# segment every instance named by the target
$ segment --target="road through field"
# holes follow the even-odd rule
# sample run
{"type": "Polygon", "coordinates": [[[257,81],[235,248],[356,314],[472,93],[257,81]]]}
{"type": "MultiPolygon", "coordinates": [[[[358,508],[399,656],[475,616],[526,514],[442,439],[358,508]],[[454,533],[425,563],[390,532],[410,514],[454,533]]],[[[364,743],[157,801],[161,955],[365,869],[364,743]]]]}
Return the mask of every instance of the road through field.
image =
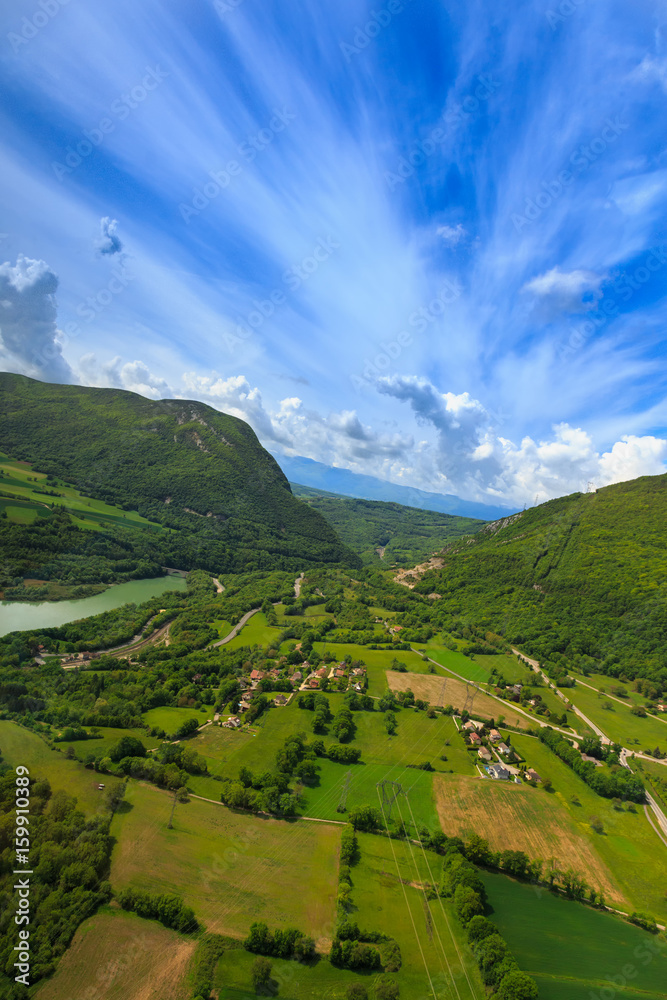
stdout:
{"type": "MultiPolygon", "coordinates": [[[[557,688],[540,667],[539,662],[526,656],[514,648],[513,653],[528,662],[533,670],[541,675],[550,688],[565,701],[569,699],[557,688]]],[[[646,791],[646,797],[648,805],[653,812],[659,827],[663,833],[667,835],[667,817],[650,794],[646,791]]],[[[600,728],[590,720],[573,704],[573,710],[599,737],[603,744],[611,745],[612,741],[600,728]]],[[[628,759],[632,752],[622,747],[620,755],[620,763],[631,771],[628,759]]],[[[662,835],[652,822],[651,824],[653,828],[663,842],[667,843],[662,835]]]]}

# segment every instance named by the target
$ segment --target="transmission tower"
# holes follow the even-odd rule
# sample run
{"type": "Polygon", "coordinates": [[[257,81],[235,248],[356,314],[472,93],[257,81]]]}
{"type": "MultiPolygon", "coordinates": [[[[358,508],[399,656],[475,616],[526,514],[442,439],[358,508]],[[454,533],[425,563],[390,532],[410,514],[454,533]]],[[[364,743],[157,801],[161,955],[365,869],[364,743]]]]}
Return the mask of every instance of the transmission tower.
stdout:
{"type": "Polygon", "coordinates": [[[385,780],[380,782],[376,786],[381,794],[382,811],[387,814],[388,820],[391,820],[392,807],[401,794],[408,795],[399,782],[385,780]]]}
{"type": "Polygon", "coordinates": [[[352,776],[352,772],[348,771],[344,779],[344,783],[338,805],[337,806],[336,811],[341,813],[346,811],[346,801],[352,776]]]}

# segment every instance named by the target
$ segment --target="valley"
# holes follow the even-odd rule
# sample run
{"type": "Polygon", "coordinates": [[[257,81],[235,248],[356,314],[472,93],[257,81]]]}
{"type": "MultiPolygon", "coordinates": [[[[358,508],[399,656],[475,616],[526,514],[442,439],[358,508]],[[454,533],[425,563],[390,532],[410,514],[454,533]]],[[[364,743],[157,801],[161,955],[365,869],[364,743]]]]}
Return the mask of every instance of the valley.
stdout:
{"type": "MultiPolygon", "coordinates": [[[[667,666],[659,637],[664,583],[659,535],[667,496],[664,477],[563,499],[501,522],[487,523],[359,501],[322,498],[317,515],[342,534],[340,562],[290,557],[276,567],[236,569],[236,558],[219,562],[209,551],[179,575],[118,582],[80,604],[97,613],[69,620],[70,601],[5,603],[18,627],[0,637],[0,749],[5,808],[16,766],[27,767],[39,793],[34,832],[39,926],[49,927],[64,886],[79,882],[82,902],[54,940],[35,935],[36,994],[49,1000],[79,989],[81,968],[100,933],[116,943],[118,962],[102,951],[96,997],[150,998],[152,981],[175,997],[249,998],[258,955],[268,958],[273,993],[294,1000],[313,997],[486,1000],[511,973],[527,997],[588,996],[610,971],[607,954],[574,959],[584,925],[592,941],[610,935],[620,957],[645,947],[659,965],[667,915],[667,791],[667,666]],[[551,931],[540,931],[544,947],[530,946],[528,925],[562,921],[558,947],[574,971],[553,964],[551,931]],[[474,934],[483,914],[499,943],[488,962],[474,934]],[[104,839],[93,856],[77,833],[88,822],[104,839]],[[622,507],[612,544],[605,527],[622,507]],[[508,923],[507,908],[515,905],[522,918],[508,923]],[[136,962],[132,935],[147,952],[136,962]],[[568,539],[584,531],[575,553],[568,539]]],[[[16,514],[18,500],[37,506],[45,480],[64,495],[69,479],[46,464],[36,443],[29,459],[4,459],[8,490],[25,491],[7,506],[4,524],[21,534],[45,523],[68,538],[100,539],[103,553],[114,551],[102,513],[79,486],[45,517],[16,514]]],[[[179,519],[154,525],[138,507],[122,537],[162,538],[171,546],[186,531],[179,519]]],[[[663,997],[652,972],[639,980],[644,1000],[663,997]]],[[[35,587],[27,567],[12,579],[13,592],[35,587]]],[[[68,586],[82,585],[71,565],[68,586]]]]}

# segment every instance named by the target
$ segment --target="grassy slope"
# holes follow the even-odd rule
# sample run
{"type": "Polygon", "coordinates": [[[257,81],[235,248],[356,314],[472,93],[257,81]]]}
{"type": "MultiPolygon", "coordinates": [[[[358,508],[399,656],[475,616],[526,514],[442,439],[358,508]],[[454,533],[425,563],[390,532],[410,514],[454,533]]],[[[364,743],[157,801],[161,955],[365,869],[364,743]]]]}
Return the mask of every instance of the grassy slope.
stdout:
{"type": "MultiPolygon", "coordinates": [[[[96,787],[102,779],[108,789],[119,783],[118,779],[109,775],[99,776],[76,761],[68,761],[65,757],[66,744],[60,744],[62,752],[51,750],[39,736],[9,721],[0,721],[0,745],[4,759],[13,767],[23,765],[28,767],[31,775],[36,779],[48,778],[53,792],[63,790],[77,798],[78,805],[85,813],[94,814],[100,810],[104,793],[96,787]]],[[[84,747],[91,749],[101,746],[101,741],[85,741],[74,745],[77,750],[84,747]]]]}
{"type": "Polygon", "coordinates": [[[411,566],[440,550],[451,541],[479,530],[485,522],[483,521],[408,507],[395,503],[365,500],[318,494],[315,490],[295,486],[295,491],[311,507],[319,512],[330,523],[344,543],[361,556],[365,565],[384,566],[388,565],[411,566]],[[376,549],[384,549],[381,556],[376,549]]]}
{"type": "Polygon", "coordinates": [[[152,401],[122,390],[46,384],[3,372],[0,376],[0,403],[3,413],[0,442],[3,451],[70,482],[78,491],[114,505],[135,509],[144,516],[195,535],[183,543],[192,560],[216,562],[214,570],[281,567],[298,569],[304,561],[336,562],[349,556],[324,518],[292,496],[288,483],[274,459],[262,448],[255,434],[246,423],[198,402],[179,400],[152,401]]]}
{"type": "Polygon", "coordinates": [[[661,642],[667,622],[667,549],[663,530],[667,515],[667,476],[647,477],[601,489],[595,494],[574,494],[523,512],[495,531],[488,528],[477,533],[469,546],[456,543],[447,555],[444,569],[426,574],[416,588],[423,593],[435,591],[443,595],[442,608],[477,622],[482,622],[538,656],[547,658],[561,652],[572,655],[584,652],[619,665],[614,673],[638,669],[659,669],[664,663],[661,642]]]}
{"type": "Polygon", "coordinates": [[[592,996],[635,997],[639,1000],[656,1000],[667,996],[667,940],[653,936],[614,917],[515,882],[503,876],[489,874],[484,877],[493,911],[491,915],[524,970],[537,977],[541,1000],[588,1000],[592,996]],[[620,993],[610,987],[605,977],[623,977],[632,991],[620,993]],[[578,941],[576,949],[569,946],[571,941],[578,941]]]}

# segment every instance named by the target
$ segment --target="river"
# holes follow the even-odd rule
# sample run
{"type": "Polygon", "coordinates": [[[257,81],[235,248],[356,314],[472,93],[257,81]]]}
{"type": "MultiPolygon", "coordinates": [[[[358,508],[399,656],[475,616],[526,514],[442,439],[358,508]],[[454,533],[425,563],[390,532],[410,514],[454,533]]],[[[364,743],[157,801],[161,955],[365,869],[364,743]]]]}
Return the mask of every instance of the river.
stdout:
{"type": "Polygon", "coordinates": [[[0,602],[0,637],[14,630],[36,630],[49,627],[56,627],[78,619],[89,617],[117,608],[128,603],[141,603],[168,590],[184,591],[187,583],[183,577],[175,575],[161,577],[137,580],[109,587],[105,592],[86,598],[53,602],[28,603],[24,602],[0,602]]]}

